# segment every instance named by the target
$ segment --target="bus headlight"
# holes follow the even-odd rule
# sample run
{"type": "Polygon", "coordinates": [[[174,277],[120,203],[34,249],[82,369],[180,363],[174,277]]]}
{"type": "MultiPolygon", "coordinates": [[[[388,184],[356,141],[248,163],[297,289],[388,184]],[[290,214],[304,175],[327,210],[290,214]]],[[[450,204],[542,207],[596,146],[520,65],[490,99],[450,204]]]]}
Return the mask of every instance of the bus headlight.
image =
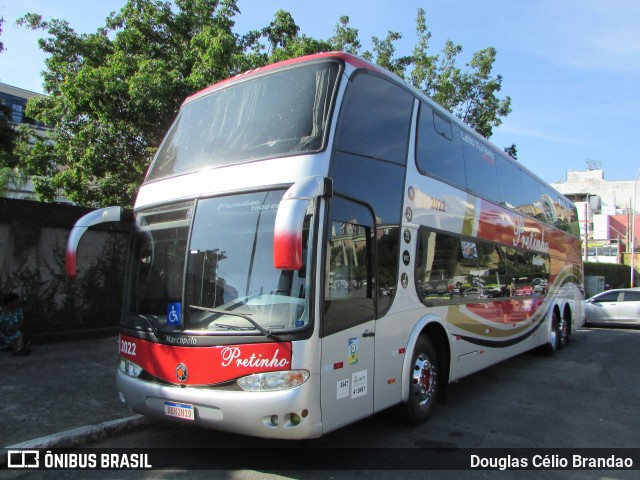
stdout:
{"type": "Polygon", "coordinates": [[[141,367],[127,359],[121,357],[120,362],[120,370],[131,377],[136,378],[140,376],[143,370],[141,367]]]}
{"type": "Polygon", "coordinates": [[[273,391],[289,389],[293,388],[302,384],[309,378],[309,372],[305,370],[293,370],[291,371],[280,371],[254,374],[244,377],[239,378],[237,381],[238,385],[245,391],[273,391]]]}

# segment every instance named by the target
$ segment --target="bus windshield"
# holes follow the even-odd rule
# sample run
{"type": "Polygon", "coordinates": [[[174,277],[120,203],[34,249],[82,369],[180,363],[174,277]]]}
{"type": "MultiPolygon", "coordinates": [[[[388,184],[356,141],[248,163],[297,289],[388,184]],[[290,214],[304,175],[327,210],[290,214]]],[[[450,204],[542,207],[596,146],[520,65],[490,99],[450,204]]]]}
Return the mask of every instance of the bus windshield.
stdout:
{"type": "Polygon", "coordinates": [[[212,167],[274,157],[296,155],[323,150],[332,102],[337,83],[339,64],[333,61],[323,63],[291,68],[257,77],[219,89],[185,104],[160,149],[146,179],[150,181],[212,167]]]}
{"type": "MultiPolygon", "coordinates": [[[[275,216],[284,191],[278,190],[204,199],[141,211],[136,214],[136,230],[129,274],[128,313],[123,317],[127,327],[162,332],[196,331],[213,334],[255,334],[303,328],[308,322],[308,302],[309,280],[304,267],[297,271],[275,269],[273,265],[273,244],[275,216]]],[[[305,220],[303,240],[306,259],[311,214],[305,220]]]]}

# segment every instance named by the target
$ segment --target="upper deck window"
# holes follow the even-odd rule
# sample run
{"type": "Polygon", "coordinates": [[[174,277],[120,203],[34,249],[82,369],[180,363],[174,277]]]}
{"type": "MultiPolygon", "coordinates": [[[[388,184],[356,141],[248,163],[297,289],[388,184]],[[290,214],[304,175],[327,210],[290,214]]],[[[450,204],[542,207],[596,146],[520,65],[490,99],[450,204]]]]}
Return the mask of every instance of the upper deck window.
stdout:
{"type": "Polygon", "coordinates": [[[453,185],[466,188],[465,168],[459,128],[443,117],[426,104],[421,103],[419,117],[416,158],[418,168],[421,173],[445,180],[453,185]]]}
{"type": "Polygon", "coordinates": [[[497,169],[499,192],[499,200],[502,205],[514,209],[518,209],[523,203],[522,173],[518,166],[505,158],[497,156],[497,169]]]}
{"type": "Polygon", "coordinates": [[[335,148],[340,151],[405,165],[410,131],[413,96],[409,93],[391,82],[376,76],[359,73],[352,79],[342,104],[342,110],[335,148]]]}
{"type": "Polygon", "coordinates": [[[185,104],[166,137],[149,172],[146,182],[213,167],[273,157],[297,155],[322,150],[325,146],[325,139],[340,67],[338,62],[330,61],[323,63],[299,66],[257,77],[215,91],[185,104]]]}
{"type": "Polygon", "coordinates": [[[461,136],[462,140],[466,177],[466,183],[469,190],[486,198],[494,201],[499,199],[496,165],[496,161],[497,155],[484,141],[466,132],[462,132],[461,136]]]}

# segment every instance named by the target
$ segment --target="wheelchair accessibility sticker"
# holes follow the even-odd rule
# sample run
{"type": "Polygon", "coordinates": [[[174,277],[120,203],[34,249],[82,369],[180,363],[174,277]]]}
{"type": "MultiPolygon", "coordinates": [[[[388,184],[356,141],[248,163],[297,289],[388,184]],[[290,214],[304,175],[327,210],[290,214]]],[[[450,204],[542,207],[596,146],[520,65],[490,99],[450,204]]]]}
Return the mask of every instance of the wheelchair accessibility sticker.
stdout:
{"type": "Polygon", "coordinates": [[[169,303],[167,307],[167,324],[171,326],[181,326],[181,302],[176,302],[174,303],[169,303]]]}

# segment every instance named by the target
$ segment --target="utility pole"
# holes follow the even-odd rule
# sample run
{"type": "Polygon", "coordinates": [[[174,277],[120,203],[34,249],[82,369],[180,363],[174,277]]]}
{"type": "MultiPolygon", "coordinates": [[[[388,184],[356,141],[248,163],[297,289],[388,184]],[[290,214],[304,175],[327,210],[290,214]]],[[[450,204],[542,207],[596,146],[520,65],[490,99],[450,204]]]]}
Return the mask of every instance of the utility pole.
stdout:
{"type": "Polygon", "coordinates": [[[589,200],[589,195],[588,193],[586,197],[585,208],[585,218],[584,241],[584,263],[587,263],[588,259],[588,232],[589,228],[588,224],[589,224],[588,220],[589,200]]]}
{"type": "MultiPolygon", "coordinates": [[[[627,245],[625,248],[625,254],[629,256],[629,252],[631,252],[631,210],[633,206],[633,201],[630,196],[629,199],[629,208],[627,211],[627,245]]],[[[622,264],[627,264],[624,262],[622,262],[622,264]]]]}
{"type": "Polygon", "coordinates": [[[635,255],[635,238],[636,234],[635,230],[636,204],[637,190],[638,178],[640,174],[640,169],[638,169],[635,179],[634,184],[633,200],[631,224],[631,266],[630,283],[630,287],[633,288],[634,286],[634,281],[635,267],[634,263],[635,255]]]}

